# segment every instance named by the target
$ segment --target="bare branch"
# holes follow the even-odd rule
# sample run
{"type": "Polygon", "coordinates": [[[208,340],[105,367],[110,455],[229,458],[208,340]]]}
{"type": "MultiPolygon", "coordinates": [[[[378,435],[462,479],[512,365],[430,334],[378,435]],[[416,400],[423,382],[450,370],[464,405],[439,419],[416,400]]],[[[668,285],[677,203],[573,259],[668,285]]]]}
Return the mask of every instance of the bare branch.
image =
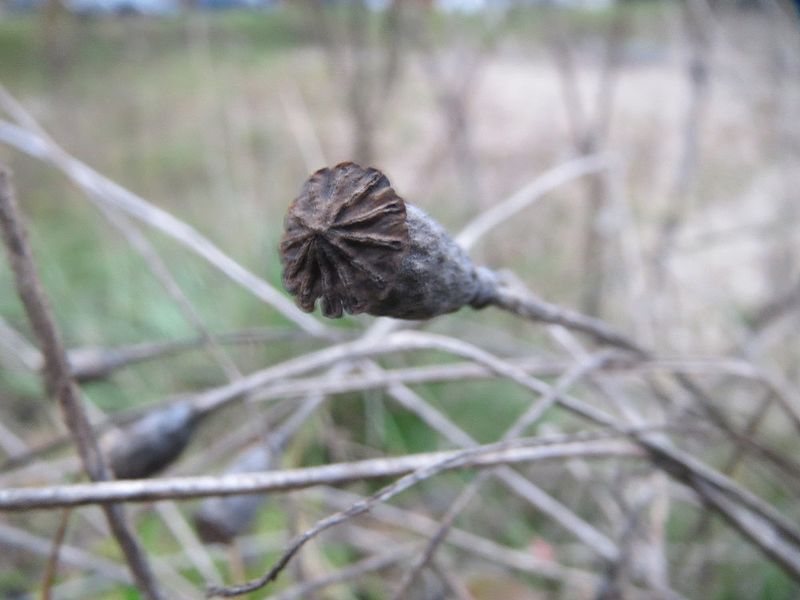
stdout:
{"type": "MultiPolygon", "coordinates": [[[[208,476],[113,481],[45,487],[0,489],[0,510],[29,510],[123,501],[132,502],[172,499],[180,500],[202,497],[283,491],[325,484],[330,485],[355,481],[398,476],[454,457],[464,451],[452,451],[424,454],[415,454],[393,458],[374,459],[350,463],[337,463],[321,466],[285,470],[212,477],[208,476]]],[[[450,468],[474,468],[551,459],[561,459],[573,456],[598,457],[618,456],[638,458],[642,454],[628,443],[583,442],[573,444],[569,443],[515,448],[464,460],[450,468]]],[[[531,441],[519,441],[520,446],[531,441]]]]}
{"type": "Polygon", "coordinates": [[[383,488],[373,495],[349,507],[348,509],[321,519],[310,529],[296,537],[290,542],[285,552],[265,575],[244,584],[222,587],[209,587],[207,592],[210,597],[218,596],[229,597],[241,595],[262,588],[270,582],[276,579],[296,553],[309,541],[324,531],[369,511],[374,504],[382,503],[427,479],[443,471],[481,456],[486,452],[520,444],[520,439],[472,448],[455,452],[445,453],[439,458],[415,469],[408,474],[383,488]]]}
{"type": "Polygon", "coordinates": [[[560,325],[567,328],[587,334],[597,341],[628,350],[640,355],[645,353],[635,342],[614,330],[601,320],[545,302],[529,291],[523,291],[507,285],[498,285],[496,289],[496,295],[492,300],[493,305],[527,320],[560,325]]]}
{"type": "MultiPolygon", "coordinates": [[[[528,552],[507,547],[462,529],[453,528],[444,542],[467,553],[510,569],[534,575],[551,581],[594,584],[598,577],[588,572],[563,566],[554,561],[540,559],[528,552]]],[[[413,512],[388,504],[375,505],[370,512],[371,518],[390,525],[415,532],[426,537],[434,536],[440,525],[436,521],[419,513],[413,512]]],[[[361,499],[357,494],[327,487],[324,491],[325,503],[342,510],[361,499]]]]}
{"type": "Polygon", "coordinates": [[[424,550],[415,560],[411,568],[406,573],[392,596],[393,600],[401,600],[407,597],[408,591],[414,580],[423,569],[432,562],[435,553],[444,541],[457,517],[467,506],[479,491],[483,484],[490,476],[490,472],[483,472],[476,477],[463,491],[450,506],[442,519],[438,529],[429,540],[424,550]]]}
{"type": "Polygon", "coordinates": [[[291,600],[308,598],[316,591],[332,585],[356,579],[370,573],[386,569],[411,557],[417,550],[416,546],[403,546],[403,547],[372,556],[366,558],[336,572],[287,589],[275,595],[269,597],[269,600],[291,600]]]}
{"type": "Polygon", "coordinates": [[[546,194],[566,183],[583,176],[613,168],[615,161],[610,154],[595,154],[577,158],[561,164],[536,177],[504,200],[477,216],[464,227],[455,239],[464,248],[469,250],[487,233],[493,228],[543,199],[546,194]]]}
{"type": "Polygon", "coordinates": [[[59,559],[72,509],[66,508],[61,511],[59,524],[52,542],[52,548],[42,577],[42,581],[40,597],[41,600],[50,600],[52,585],[58,570],[59,559]]]}
{"type": "MultiPolygon", "coordinates": [[[[32,254],[11,186],[10,174],[0,165],[0,226],[18,291],[34,332],[40,343],[45,362],[44,371],[48,392],[56,397],[61,407],[64,419],[73,437],[86,472],[93,481],[104,481],[112,477],[103,459],[84,409],[78,388],[71,377],[66,354],[36,271],[32,254]]],[[[121,507],[110,504],[105,507],[106,516],[112,531],[126,557],[129,566],[140,589],[147,598],[158,600],[164,597],[160,590],[145,556],[126,521],[124,512],[121,507]]]]}
{"type": "MultiPolygon", "coordinates": [[[[130,585],[132,581],[128,571],[122,566],[106,558],[94,555],[81,549],[68,545],[62,544],[59,555],[61,562],[72,567],[95,573],[110,581],[130,585]]],[[[0,543],[6,548],[13,548],[44,557],[49,557],[52,551],[53,545],[51,539],[38,536],[10,525],[4,522],[0,522],[0,543]]]]}
{"type": "MultiPolygon", "coordinates": [[[[393,596],[394,600],[403,600],[414,579],[432,560],[437,549],[441,545],[457,517],[466,507],[489,477],[490,473],[482,473],[465,488],[448,509],[438,530],[429,541],[424,551],[404,577],[393,596]]],[[[577,365],[563,376],[553,388],[519,417],[516,421],[502,436],[502,440],[512,440],[538,420],[557,402],[558,398],[580,379],[603,365],[610,358],[610,354],[601,354],[577,365]]],[[[619,553],[615,545],[596,530],[592,529],[588,537],[593,543],[593,548],[600,548],[602,556],[608,560],[614,561],[619,553]],[[602,542],[595,545],[596,540],[602,542]]]]}

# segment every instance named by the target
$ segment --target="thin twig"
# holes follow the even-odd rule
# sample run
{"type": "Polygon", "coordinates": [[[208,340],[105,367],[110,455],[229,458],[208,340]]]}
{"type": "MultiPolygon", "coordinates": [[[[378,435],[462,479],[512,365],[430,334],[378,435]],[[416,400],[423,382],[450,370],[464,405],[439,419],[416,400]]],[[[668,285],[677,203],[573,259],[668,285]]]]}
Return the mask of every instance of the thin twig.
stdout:
{"type": "Polygon", "coordinates": [[[708,103],[710,87],[710,73],[709,56],[712,50],[712,29],[709,22],[710,8],[695,0],[688,0],[682,3],[683,20],[689,42],[690,52],[686,67],[689,95],[685,108],[680,155],[674,176],[667,209],[660,225],[654,251],[654,266],[655,284],[663,290],[669,272],[668,265],[687,212],[691,207],[692,186],[698,169],[705,116],[708,112],[708,103]]]}
{"type": "MultiPolygon", "coordinates": [[[[85,470],[93,481],[111,480],[111,474],[103,459],[84,409],[78,388],[71,377],[66,354],[36,271],[32,254],[11,186],[10,174],[0,165],[0,225],[18,291],[34,332],[40,343],[45,360],[45,378],[48,391],[58,399],[65,421],[72,435],[85,470]]],[[[161,592],[146,558],[126,520],[122,507],[109,504],[104,507],[109,525],[123,552],[139,588],[148,599],[159,600],[164,597],[161,592]]]]}
{"type": "Polygon", "coordinates": [[[335,572],[289,588],[275,595],[269,596],[267,600],[290,600],[310,598],[317,591],[332,585],[354,580],[368,574],[386,569],[411,557],[417,550],[416,545],[408,545],[400,548],[391,550],[365,558],[347,567],[335,572]]]}
{"type": "Polygon", "coordinates": [[[166,527],[170,530],[191,564],[206,580],[215,581],[222,581],[222,576],[201,541],[184,516],[174,502],[158,503],[155,508],[166,527]]]}
{"type": "Polygon", "coordinates": [[[145,262],[149,270],[164,289],[190,325],[197,331],[206,349],[214,360],[218,363],[230,381],[241,377],[241,373],[236,365],[227,353],[216,341],[196,309],[180,286],[164,261],[149,241],[135,224],[123,214],[116,212],[108,206],[99,198],[92,196],[103,215],[110,224],[126,238],[129,244],[141,257],[145,262]]]}
{"type": "Polygon", "coordinates": [[[72,510],[71,508],[66,508],[61,511],[58,527],[52,541],[52,548],[42,577],[42,581],[40,597],[41,600],[51,600],[51,589],[57,573],[60,555],[72,510]]]}
{"type": "MultiPolygon", "coordinates": [[[[526,388],[539,393],[545,393],[551,388],[545,383],[529,377],[523,372],[504,361],[475,347],[455,339],[437,335],[412,332],[400,332],[379,340],[365,340],[359,343],[345,344],[287,362],[284,375],[289,376],[315,368],[320,368],[342,359],[369,354],[373,356],[403,349],[436,349],[476,361],[526,388]]],[[[713,469],[660,440],[644,435],[631,434],[632,439],[649,453],[655,463],[679,481],[693,488],[700,482],[708,483],[751,511],[763,525],[791,538],[800,540],[800,532],[776,511],[759,499],[713,469]]],[[[559,403],[568,410],[598,425],[624,431],[625,427],[604,411],[569,396],[559,397],[559,403]]],[[[233,384],[234,388],[227,388],[219,395],[220,390],[213,390],[205,398],[211,405],[229,400],[239,394],[280,376],[269,368],[233,384]]],[[[761,548],[764,537],[747,537],[761,548]]],[[[796,564],[790,554],[784,554],[785,564],[796,564]]],[[[715,508],[720,511],[725,510],[727,505],[716,503],[715,508]]],[[[800,560],[796,566],[800,574],[800,560]]],[[[783,552],[783,546],[777,550],[783,552]]]]}
{"type": "MultiPolygon", "coordinates": [[[[436,349],[474,360],[526,388],[539,393],[546,393],[550,386],[529,376],[505,362],[475,347],[455,339],[437,335],[409,332],[395,333],[378,341],[366,340],[359,343],[341,345],[285,363],[288,376],[325,366],[337,360],[370,354],[373,356],[401,349],[436,349]]],[[[759,499],[709,467],[690,456],[659,440],[643,435],[631,434],[632,439],[648,452],[655,463],[679,481],[692,488],[702,482],[712,485],[749,510],[763,525],[790,538],[800,540],[800,532],[776,511],[759,499]]],[[[568,410],[596,424],[622,431],[626,429],[604,411],[566,395],[559,398],[559,403],[568,410]]],[[[212,391],[205,398],[211,405],[229,400],[238,394],[280,376],[269,369],[235,383],[233,388],[226,388],[220,398],[219,390],[212,391]]],[[[785,565],[795,565],[800,574],[800,560],[795,564],[795,559],[780,546],[777,551],[783,553],[785,565]]],[[[747,535],[749,539],[765,551],[762,546],[764,538],[747,535]]],[[[728,506],[717,502],[714,507],[720,511],[726,510],[728,506]]],[[[746,536],[750,530],[741,530],[746,536]]]]}
{"type": "Polygon", "coordinates": [[[443,517],[438,529],[429,540],[424,550],[415,560],[411,567],[404,575],[400,583],[392,596],[393,600],[402,600],[407,597],[408,591],[415,579],[433,559],[435,553],[444,541],[457,517],[467,506],[480,490],[482,486],[490,477],[491,472],[483,472],[478,475],[462,492],[452,503],[443,517]]]}
{"type": "MultiPolygon", "coordinates": [[[[63,543],[59,553],[59,559],[62,563],[78,569],[94,573],[109,581],[130,585],[132,581],[129,572],[121,565],[101,556],[94,555],[84,550],[63,543]]],[[[0,543],[5,548],[11,548],[47,558],[52,554],[53,544],[51,539],[38,536],[0,521],[0,543]]]]}
{"type": "MultiPolygon", "coordinates": [[[[120,502],[154,501],[168,499],[183,500],[202,497],[285,491],[320,485],[331,485],[357,481],[400,476],[417,469],[460,455],[464,451],[450,451],[407,455],[394,458],[384,458],[276,471],[218,476],[205,476],[128,480],[23,488],[9,488],[0,490],[0,511],[46,509],[59,507],[120,502]]],[[[600,457],[615,456],[638,457],[642,454],[628,443],[594,442],[579,442],[554,445],[523,447],[525,443],[532,444],[531,440],[522,440],[515,449],[491,452],[484,447],[482,451],[487,454],[470,460],[466,459],[450,468],[480,468],[497,465],[546,460],[558,460],[573,456],[600,457]]]]}
{"type": "MultiPolygon", "coordinates": [[[[592,585],[598,580],[595,575],[578,569],[565,567],[554,561],[541,559],[528,552],[507,547],[467,531],[453,528],[444,542],[485,561],[491,562],[506,568],[537,576],[546,580],[567,584],[580,582],[592,585]]],[[[369,516],[383,524],[388,524],[430,538],[440,527],[439,523],[429,517],[388,504],[381,504],[373,507],[369,516]]],[[[329,505],[342,511],[362,498],[357,494],[333,488],[325,488],[323,499],[329,505]]]]}
{"type": "MultiPolygon", "coordinates": [[[[112,347],[75,347],[66,350],[73,377],[79,382],[91,381],[108,377],[117,371],[140,363],[195,350],[206,343],[204,337],[193,337],[182,339],[144,342],[112,347]]],[[[212,335],[213,342],[220,345],[240,345],[310,339],[307,333],[299,330],[255,328],[212,335]]],[[[8,343],[13,352],[23,361],[25,368],[35,372],[41,369],[43,360],[40,352],[17,333],[15,338],[11,337],[13,330],[9,328],[4,329],[4,322],[0,318],[0,344],[8,343]]],[[[346,339],[347,334],[337,336],[346,339]]]]}
{"type": "MultiPolygon", "coordinates": [[[[553,388],[519,417],[516,421],[502,436],[501,440],[510,440],[515,438],[543,416],[557,401],[560,396],[579,380],[602,366],[610,357],[609,353],[604,353],[578,364],[561,378],[553,388]]],[[[429,541],[424,551],[404,577],[393,596],[393,600],[402,600],[416,577],[433,558],[434,554],[445,538],[457,517],[489,478],[490,473],[482,473],[465,488],[448,509],[437,532],[429,541]]],[[[605,544],[602,545],[604,558],[611,561],[615,560],[619,552],[610,540],[604,539],[605,544]]]]}
{"type": "MultiPolygon", "coordinates": [[[[620,11],[612,20],[605,38],[605,50],[598,79],[594,114],[590,115],[582,101],[573,45],[567,43],[566,37],[557,22],[552,43],[555,59],[574,148],[579,155],[588,155],[605,146],[611,122],[614,95],[619,67],[619,50],[625,27],[625,11],[620,11]]],[[[608,234],[604,232],[600,221],[608,202],[608,183],[598,175],[594,175],[585,180],[586,212],[583,225],[582,308],[588,314],[596,317],[600,312],[606,278],[606,249],[608,234]]]]}
{"type": "MultiPolygon", "coordinates": [[[[616,551],[613,542],[591,525],[515,470],[509,467],[500,467],[493,472],[505,487],[566,530],[575,536],[600,556],[606,558],[614,557],[616,551]]],[[[407,387],[394,385],[389,388],[388,393],[402,406],[418,415],[424,422],[451,442],[462,447],[478,445],[476,441],[444,415],[407,387]]]]}
{"type": "Polygon", "coordinates": [[[467,224],[455,238],[456,242],[468,251],[492,229],[543,199],[547,193],[575,179],[612,168],[616,165],[616,159],[608,154],[594,154],[580,157],[563,163],[541,174],[526,184],[506,199],[480,214],[467,224]]]}
{"type": "Polygon", "coordinates": [[[624,335],[614,330],[603,321],[544,301],[531,292],[513,288],[508,285],[497,285],[495,297],[491,300],[493,305],[528,320],[560,325],[589,335],[597,341],[631,351],[638,355],[645,354],[644,350],[624,335]]]}
{"type": "MultiPolygon", "coordinates": [[[[762,421],[766,415],[774,399],[774,394],[770,391],[762,400],[743,428],[742,435],[749,437],[755,434],[762,421]]],[[[693,526],[689,530],[688,539],[702,539],[707,533],[712,521],[712,513],[704,512],[696,518],[693,526]]],[[[732,475],[745,454],[744,444],[737,443],[721,471],[727,475],[732,475]]],[[[705,556],[697,556],[692,560],[693,553],[686,553],[683,562],[684,570],[691,564],[695,567],[700,564],[698,570],[702,570],[702,565],[706,564],[705,556]]]]}
{"type": "MultiPolygon", "coordinates": [[[[382,370],[370,370],[334,379],[326,376],[290,379],[273,383],[255,393],[253,398],[260,401],[302,397],[314,392],[330,395],[387,388],[392,394],[402,386],[403,394],[412,393],[407,385],[496,378],[497,374],[483,365],[471,362],[445,364],[382,370]]],[[[773,388],[753,366],[742,361],[728,360],[710,360],[703,357],[678,359],[629,360],[621,358],[610,362],[603,369],[609,371],[632,371],[697,372],[718,371],[760,381],[773,388]]],[[[518,358],[507,361],[534,377],[554,377],[563,373],[569,366],[568,362],[560,359],[518,358]]],[[[0,464],[0,472],[20,467],[44,454],[56,451],[70,441],[68,437],[60,436],[22,453],[10,457],[0,464]]],[[[139,407],[110,415],[108,419],[94,423],[95,430],[100,434],[112,426],[121,426],[142,417],[145,410],[139,407]]],[[[245,342],[250,339],[250,334],[233,334],[218,336],[221,341],[233,343],[245,342]]],[[[149,356],[151,351],[160,353],[161,343],[142,344],[141,352],[149,356]]],[[[130,347],[130,356],[127,349],[120,349],[124,361],[139,355],[139,345],[130,347]]],[[[170,403],[192,401],[191,398],[179,397],[157,404],[161,408],[170,403]]],[[[96,351],[114,361],[115,349],[96,351]]],[[[184,342],[195,347],[203,343],[198,338],[184,342]]],[[[95,372],[93,367],[89,367],[82,373],[95,372]]],[[[260,334],[254,334],[254,339],[261,339],[260,334]]],[[[175,345],[183,345],[184,341],[176,341],[175,345]]],[[[146,411],[153,410],[157,407],[149,406],[146,411]]],[[[265,333],[265,339],[269,339],[271,334],[265,333]]],[[[87,348],[87,354],[96,352],[87,348]]],[[[462,444],[451,437],[451,441],[462,444]]],[[[164,342],[168,346],[174,342],[164,342]]]]}
{"type": "Polygon", "coordinates": [[[450,590],[454,596],[455,600],[476,600],[467,587],[456,575],[452,569],[447,568],[443,565],[441,560],[437,560],[432,562],[432,568],[442,581],[450,590]]]}
{"type": "Polygon", "coordinates": [[[293,539],[277,562],[262,576],[244,584],[221,587],[209,587],[207,593],[209,597],[233,597],[260,589],[277,578],[296,553],[309,541],[328,529],[369,511],[374,504],[382,503],[425,480],[466,461],[475,459],[489,451],[502,451],[503,448],[517,446],[521,443],[520,439],[443,454],[440,458],[420,467],[385,487],[363,501],[354,504],[346,510],[324,518],[319,521],[310,529],[293,539]]]}

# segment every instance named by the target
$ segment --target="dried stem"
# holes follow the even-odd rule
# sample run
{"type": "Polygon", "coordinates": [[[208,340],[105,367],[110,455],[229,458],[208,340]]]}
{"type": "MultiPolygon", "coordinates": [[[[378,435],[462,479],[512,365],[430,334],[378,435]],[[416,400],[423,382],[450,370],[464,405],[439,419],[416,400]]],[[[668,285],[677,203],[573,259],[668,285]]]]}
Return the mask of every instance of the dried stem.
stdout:
{"type": "MultiPolygon", "coordinates": [[[[748,437],[754,435],[767,413],[774,399],[773,393],[770,391],[761,401],[743,429],[742,435],[748,437]]],[[[690,530],[689,539],[699,539],[705,536],[712,522],[712,514],[704,511],[695,521],[690,530]]],[[[721,471],[727,475],[732,475],[744,456],[746,451],[744,443],[737,443],[721,471]]],[[[695,560],[691,562],[692,553],[687,553],[684,558],[684,568],[691,563],[699,572],[706,563],[705,556],[695,556],[695,560]]]]}
{"type": "MultiPolygon", "coordinates": [[[[565,583],[582,583],[593,584],[597,578],[591,573],[577,569],[565,567],[554,561],[540,559],[527,552],[503,546],[495,542],[464,530],[453,527],[445,542],[484,561],[492,562],[506,568],[537,576],[550,581],[565,583]]],[[[369,515],[380,523],[390,525],[422,535],[429,538],[439,530],[440,524],[427,516],[386,504],[374,506],[369,515]]],[[[328,487],[324,492],[324,500],[328,505],[341,510],[348,507],[362,498],[356,494],[328,487]]]]}
{"type": "MultiPolygon", "coordinates": [[[[401,600],[406,594],[415,577],[430,563],[437,549],[441,545],[455,520],[488,479],[490,473],[482,473],[465,488],[448,509],[436,534],[432,536],[424,551],[407,573],[393,596],[394,600],[401,600]]],[[[603,365],[609,358],[609,354],[602,354],[582,363],[578,363],[575,368],[565,374],[553,388],[519,417],[503,436],[501,440],[512,440],[538,420],[557,402],[558,398],[580,379],[603,365]]],[[[605,539],[602,547],[604,558],[612,561],[616,559],[619,552],[610,540],[605,539]]]]}
{"type": "Polygon", "coordinates": [[[317,591],[332,585],[349,581],[359,578],[367,574],[387,569],[398,563],[406,561],[418,551],[416,546],[404,546],[400,548],[388,551],[368,557],[338,571],[289,588],[273,596],[269,596],[269,600],[290,600],[310,598],[317,591]]]}
{"type": "Polygon", "coordinates": [[[40,600],[51,600],[51,589],[58,570],[59,559],[72,509],[66,508],[61,511],[58,527],[52,542],[52,548],[42,578],[40,600]]]}
{"type": "Polygon", "coordinates": [[[492,301],[493,305],[527,320],[560,325],[569,329],[587,334],[597,341],[627,350],[641,356],[647,354],[644,350],[623,334],[617,332],[601,320],[545,302],[531,292],[518,290],[506,285],[497,285],[496,294],[492,301]]]}
{"type": "MultiPolygon", "coordinates": [[[[0,165],[0,225],[18,292],[44,356],[44,375],[48,392],[56,397],[61,407],[65,422],[72,435],[86,473],[94,481],[104,481],[112,478],[102,456],[84,408],[77,386],[71,377],[66,354],[36,271],[31,250],[13,191],[8,171],[0,165]]],[[[104,508],[109,525],[125,556],[138,587],[147,598],[157,600],[164,597],[160,590],[146,558],[126,520],[123,508],[109,503],[104,508]]]]}
{"type": "Polygon", "coordinates": [[[615,166],[615,159],[609,154],[593,154],[573,159],[557,166],[541,174],[526,184],[507,198],[483,212],[467,224],[455,238],[456,242],[467,250],[471,249],[480,239],[493,228],[544,198],[547,193],[577,178],[602,172],[615,166]]]}
{"type": "Polygon", "coordinates": [[[690,55],[686,67],[686,73],[689,90],[689,97],[685,110],[680,155],[674,176],[668,206],[659,230],[654,252],[654,272],[657,286],[664,286],[668,275],[668,264],[686,214],[691,207],[691,191],[699,162],[704,121],[707,111],[710,86],[710,73],[709,56],[712,50],[711,45],[710,8],[701,0],[686,0],[682,5],[683,18],[690,47],[690,55]]]}
{"type": "MultiPolygon", "coordinates": [[[[604,535],[557,500],[542,490],[511,467],[500,467],[493,472],[502,484],[510,491],[551,519],[580,540],[600,556],[606,558],[613,557],[616,553],[613,542],[604,535]]],[[[451,442],[463,447],[476,446],[477,442],[440,412],[407,387],[395,385],[389,388],[388,392],[400,405],[415,413],[429,426],[451,442]]]]}
{"type": "MultiPolygon", "coordinates": [[[[452,451],[408,455],[395,458],[372,459],[358,462],[336,463],[321,466],[234,475],[126,480],[44,487],[0,489],[0,511],[45,509],[58,507],[170,499],[183,500],[193,498],[293,490],[319,485],[331,485],[357,481],[400,476],[411,471],[452,458],[464,451],[452,451]]],[[[539,441],[524,440],[517,443],[518,448],[495,452],[485,446],[475,451],[487,453],[472,460],[465,459],[449,468],[482,468],[499,464],[511,464],[576,456],[595,457],[619,456],[636,457],[642,455],[628,443],[596,442],[566,443],[523,447],[539,441]]]]}
{"type": "MultiPolygon", "coordinates": [[[[349,374],[347,378],[332,378],[325,376],[290,379],[277,381],[254,393],[254,399],[266,401],[284,398],[296,398],[315,392],[330,395],[387,388],[393,393],[402,386],[402,394],[413,393],[407,386],[415,384],[485,379],[497,377],[489,368],[473,362],[446,364],[383,370],[349,374]]],[[[659,372],[705,372],[712,370],[762,382],[777,395],[779,391],[747,362],[732,360],[711,360],[703,358],[673,360],[664,358],[653,360],[623,360],[613,361],[604,366],[604,371],[659,372]]],[[[512,365],[535,377],[554,377],[563,373],[569,366],[568,361],[557,359],[521,358],[507,361],[512,365]]],[[[65,437],[58,437],[40,446],[11,457],[0,463],[0,472],[20,467],[42,455],[56,450],[70,440],[65,437]]],[[[142,417],[142,409],[138,408],[115,414],[106,420],[95,423],[94,427],[97,432],[102,432],[115,425],[120,426],[142,417]]],[[[142,350],[149,354],[150,343],[142,346],[142,350]]],[[[189,340],[195,348],[201,340],[189,340]]],[[[455,438],[448,436],[455,443],[466,445],[455,438]]],[[[789,398],[784,398],[783,406],[789,405],[789,398]]],[[[177,400],[173,399],[166,402],[173,403],[177,400]]],[[[108,350],[112,355],[116,350],[108,350]]],[[[180,402],[187,400],[181,397],[180,402]]]]}
{"type": "Polygon", "coordinates": [[[209,587],[208,596],[234,597],[260,589],[277,578],[297,552],[309,541],[324,531],[369,511],[373,505],[384,502],[425,480],[472,459],[476,459],[487,452],[500,451],[504,448],[518,446],[522,440],[515,440],[455,452],[445,453],[437,459],[415,469],[407,475],[390,484],[364,500],[354,504],[348,509],[321,519],[310,529],[293,539],[284,553],[268,572],[261,577],[240,585],[221,587],[209,587]]]}
{"type": "MultiPolygon", "coordinates": [[[[591,116],[582,101],[573,49],[566,41],[562,31],[553,41],[553,48],[565,106],[575,149],[579,155],[588,155],[601,149],[606,143],[611,122],[614,95],[619,67],[619,51],[626,27],[624,13],[620,12],[611,23],[605,37],[605,47],[596,92],[595,112],[591,116]]],[[[609,185],[598,173],[586,179],[586,210],[584,228],[582,278],[584,282],[581,306],[584,312],[595,317],[601,312],[607,276],[606,256],[608,235],[603,230],[601,222],[603,213],[608,205],[609,185]]]]}
{"type": "Polygon", "coordinates": [[[96,200],[99,209],[110,224],[125,237],[130,245],[143,259],[151,272],[173,301],[188,323],[196,330],[208,352],[225,373],[229,380],[234,380],[242,376],[239,369],[230,357],[214,338],[195,307],[188,298],[178,283],[167,265],[140,229],[125,216],[115,211],[100,200],[96,200]]]}
{"type": "Polygon", "coordinates": [[[432,563],[435,553],[444,541],[451,529],[457,517],[467,506],[479,491],[482,486],[490,477],[491,472],[483,472],[474,479],[453,502],[441,520],[438,530],[431,536],[424,550],[415,560],[411,568],[406,573],[392,596],[393,600],[401,600],[408,597],[408,591],[414,580],[424,568],[432,563]]]}
{"type": "MultiPolygon", "coordinates": [[[[96,556],[76,547],[62,544],[59,553],[59,561],[71,567],[94,573],[108,581],[131,585],[131,578],[127,570],[122,566],[104,557],[96,556]]],[[[48,558],[52,555],[53,544],[51,539],[38,536],[21,529],[16,528],[4,522],[0,522],[0,542],[4,548],[10,548],[48,558]]]]}

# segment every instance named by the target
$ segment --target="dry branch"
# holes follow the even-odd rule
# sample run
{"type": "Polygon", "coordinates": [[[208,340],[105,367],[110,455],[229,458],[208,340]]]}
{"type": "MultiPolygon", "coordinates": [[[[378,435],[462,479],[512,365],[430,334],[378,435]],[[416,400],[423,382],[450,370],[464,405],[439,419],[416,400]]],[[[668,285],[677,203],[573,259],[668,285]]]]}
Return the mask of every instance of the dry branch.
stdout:
{"type": "MultiPolygon", "coordinates": [[[[510,569],[534,575],[543,579],[565,583],[595,583],[596,576],[588,572],[563,566],[557,562],[538,558],[531,553],[501,545],[493,541],[461,529],[453,528],[444,542],[484,561],[488,561],[510,569]]],[[[438,522],[426,516],[388,504],[374,506],[369,516],[381,523],[390,525],[428,537],[434,535],[440,526],[438,522]]],[[[323,493],[323,499],[329,505],[339,510],[343,510],[363,498],[353,493],[333,488],[326,488],[323,493]]]]}
{"type": "MultiPolygon", "coordinates": [[[[122,566],[106,558],[94,555],[82,549],[64,544],[60,549],[59,558],[60,562],[71,567],[95,573],[105,580],[130,585],[132,580],[128,571],[122,566]]],[[[21,529],[12,526],[4,522],[0,522],[0,543],[5,548],[26,552],[46,558],[51,555],[53,547],[53,541],[48,538],[38,536],[21,529]]]]}
{"type": "Polygon", "coordinates": [[[566,328],[587,334],[599,342],[631,351],[638,355],[647,354],[641,347],[624,335],[614,330],[602,320],[591,317],[545,302],[532,293],[513,288],[506,285],[499,285],[496,289],[492,304],[521,318],[532,321],[560,325],[566,328]]]}
{"type": "MultiPolygon", "coordinates": [[[[375,459],[349,463],[336,463],[322,466],[215,477],[209,476],[114,481],[33,488],[13,488],[0,490],[0,511],[41,509],[123,501],[132,502],[172,499],[181,500],[201,497],[284,491],[320,485],[332,485],[356,481],[399,476],[461,454],[461,450],[409,455],[395,458],[375,459]]],[[[454,464],[450,468],[474,468],[573,457],[599,458],[608,456],[637,457],[642,455],[628,443],[599,441],[552,444],[544,446],[519,447],[490,453],[454,464]]],[[[531,444],[533,440],[520,440],[515,445],[531,444]]]]}
{"type": "MultiPolygon", "coordinates": [[[[61,407],[65,422],[73,438],[85,470],[93,481],[104,481],[112,478],[102,456],[87,416],[77,387],[71,376],[65,351],[42,286],[37,274],[31,250],[13,191],[8,171],[0,164],[0,226],[19,295],[36,336],[39,340],[44,358],[44,371],[46,386],[50,394],[56,397],[61,407]]],[[[164,597],[161,592],[146,558],[126,520],[122,507],[109,504],[104,507],[109,525],[125,556],[138,587],[147,598],[158,600],[164,597]]]]}
{"type": "Polygon", "coordinates": [[[40,600],[50,600],[52,596],[51,589],[58,570],[60,556],[72,509],[66,508],[61,511],[59,524],[53,539],[51,551],[42,578],[40,600]]]}
{"type": "MultiPolygon", "coordinates": [[[[393,600],[403,600],[415,578],[433,559],[435,553],[446,537],[456,519],[488,479],[490,473],[480,473],[451,504],[443,518],[439,529],[430,539],[424,551],[414,562],[411,569],[407,572],[393,595],[393,600]]],[[[587,376],[607,362],[611,355],[606,353],[588,359],[578,364],[561,378],[556,385],[525,411],[503,435],[502,440],[510,440],[519,436],[546,413],[569,388],[582,378],[587,376]]],[[[589,539],[600,542],[592,545],[595,549],[600,548],[600,553],[606,560],[615,561],[620,553],[614,543],[592,528],[589,539]]]]}
{"type": "Polygon", "coordinates": [[[383,570],[409,559],[417,551],[415,546],[406,546],[391,550],[365,558],[347,567],[335,572],[292,587],[272,596],[267,600],[291,600],[308,598],[318,590],[336,584],[356,579],[370,573],[383,570]]]}
{"type": "MultiPolygon", "coordinates": [[[[609,557],[616,554],[613,542],[563,504],[512,468],[505,466],[497,469],[494,473],[506,488],[579,539],[600,556],[609,557]]],[[[478,445],[474,439],[413,391],[403,386],[394,385],[389,387],[388,393],[402,406],[418,415],[430,427],[452,443],[465,447],[478,445]]]]}
{"type": "Polygon", "coordinates": [[[448,470],[482,455],[486,452],[502,448],[518,446],[524,440],[513,440],[490,445],[472,448],[456,452],[446,453],[437,460],[431,461],[414,469],[399,479],[381,489],[371,496],[350,506],[345,510],[321,519],[311,528],[293,538],[282,555],[264,575],[242,584],[221,587],[210,586],[206,589],[209,597],[217,596],[232,597],[258,590],[275,580],[286,567],[290,561],[305,544],[323,532],[367,512],[375,505],[383,503],[416,485],[444,471],[448,470]]]}
{"type": "Polygon", "coordinates": [[[616,167],[617,161],[613,156],[606,154],[594,154],[576,158],[561,164],[539,175],[504,200],[485,211],[468,223],[455,238],[456,242],[466,250],[470,249],[487,233],[493,228],[544,198],[547,193],[573,180],[587,175],[601,172],[616,167]]]}

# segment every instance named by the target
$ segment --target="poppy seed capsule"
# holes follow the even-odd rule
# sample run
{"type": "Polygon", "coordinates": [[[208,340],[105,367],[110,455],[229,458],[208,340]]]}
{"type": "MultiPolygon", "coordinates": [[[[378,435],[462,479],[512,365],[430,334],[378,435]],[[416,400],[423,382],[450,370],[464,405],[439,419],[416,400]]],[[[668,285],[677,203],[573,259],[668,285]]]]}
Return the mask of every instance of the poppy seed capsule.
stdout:
{"type": "Polygon", "coordinates": [[[300,194],[289,207],[285,221],[285,230],[280,246],[284,285],[302,309],[311,312],[319,298],[324,316],[338,318],[343,312],[419,320],[455,311],[466,305],[481,309],[493,300],[496,283],[495,275],[487,269],[474,266],[466,254],[437,222],[420,209],[403,201],[395,192],[384,174],[373,168],[364,168],[350,161],[315,172],[307,181],[300,194]]]}
{"type": "MultiPolygon", "coordinates": [[[[267,494],[248,494],[208,498],[202,502],[194,517],[195,525],[203,542],[208,543],[231,543],[236,537],[245,533],[251,528],[258,511],[267,499],[267,494]]],[[[272,452],[262,444],[242,451],[223,473],[227,475],[259,472],[272,469],[275,458],[272,452]]]]}
{"type": "Polygon", "coordinates": [[[137,479],[150,477],[165,468],[179,457],[190,441],[201,416],[190,404],[185,402],[152,411],[123,430],[115,430],[104,440],[109,452],[109,461],[117,479],[137,479]]]}

